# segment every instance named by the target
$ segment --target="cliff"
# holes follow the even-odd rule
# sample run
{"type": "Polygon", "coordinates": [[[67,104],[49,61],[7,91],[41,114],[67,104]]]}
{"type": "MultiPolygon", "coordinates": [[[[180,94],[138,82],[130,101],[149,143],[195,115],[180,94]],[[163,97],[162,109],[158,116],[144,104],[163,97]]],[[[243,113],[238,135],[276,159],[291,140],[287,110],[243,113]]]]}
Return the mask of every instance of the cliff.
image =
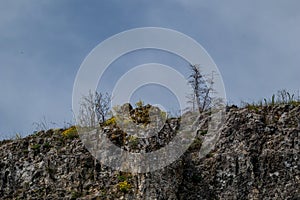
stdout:
{"type": "MultiPolygon", "coordinates": [[[[227,110],[225,122],[221,128],[221,135],[213,151],[200,160],[198,155],[202,140],[205,134],[199,134],[198,137],[186,153],[179,159],[164,169],[149,173],[141,174],[132,174],[115,171],[108,167],[104,166],[92,157],[76,134],[66,137],[64,129],[41,131],[25,138],[0,142],[0,199],[295,199],[300,199],[300,157],[299,153],[300,135],[300,106],[291,104],[274,106],[239,108],[232,107],[227,110]]],[[[122,134],[116,136],[121,137],[122,134]]]]}

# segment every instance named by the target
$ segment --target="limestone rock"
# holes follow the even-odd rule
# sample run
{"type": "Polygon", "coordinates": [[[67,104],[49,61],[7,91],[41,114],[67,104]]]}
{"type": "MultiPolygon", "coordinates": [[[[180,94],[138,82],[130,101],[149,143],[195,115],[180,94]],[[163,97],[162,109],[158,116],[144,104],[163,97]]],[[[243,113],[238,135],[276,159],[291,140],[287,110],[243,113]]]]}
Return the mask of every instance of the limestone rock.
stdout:
{"type": "MultiPolygon", "coordinates": [[[[221,134],[214,150],[201,160],[198,155],[205,133],[200,130],[194,145],[179,159],[164,169],[144,174],[132,174],[115,171],[94,159],[79,138],[67,139],[61,135],[63,130],[56,130],[42,131],[22,139],[4,141],[0,141],[0,199],[7,199],[300,199],[300,133],[299,124],[300,106],[281,105],[253,110],[235,107],[227,109],[226,120],[220,130],[221,134]],[[120,191],[119,184],[125,181],[130,186],[128,190],[120,191]]],[[[172,140],[180,123],[175,119],[170,119],[158,135],[147,139],[135,139],[120,133],[115,129],[105,129],[105,133],[115,141],[120,147],[133,152],[149,152],[157,150],[172,140]]]]}

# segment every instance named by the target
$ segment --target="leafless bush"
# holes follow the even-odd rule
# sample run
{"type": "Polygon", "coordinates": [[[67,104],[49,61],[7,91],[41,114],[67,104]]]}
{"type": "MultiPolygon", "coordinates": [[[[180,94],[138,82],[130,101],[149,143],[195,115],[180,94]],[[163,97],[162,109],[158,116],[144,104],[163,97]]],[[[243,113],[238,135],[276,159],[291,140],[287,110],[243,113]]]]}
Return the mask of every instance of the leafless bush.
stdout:
{"type": "Polygon", "coordinates": [[[47,130],[51,128],[53,126],[57,125],[57,123],[53,122],[48,122],[45,116],[43,116],[43,118],[38,122],[34,122],[32,125],[36,128],[34,128],[36,132],[43,130],[47,130]]]}
{"type": "Polygon", "coordinates": [[[93,93],[90,91],[88,95],[82,97],[79,114],[79,121],[80,126],[85,127],[94,127],[98,125],[99,123],[103,123],[107,118],[110,108],[111,96],[107,93],[98,93],[97,91],[93,93]]]}

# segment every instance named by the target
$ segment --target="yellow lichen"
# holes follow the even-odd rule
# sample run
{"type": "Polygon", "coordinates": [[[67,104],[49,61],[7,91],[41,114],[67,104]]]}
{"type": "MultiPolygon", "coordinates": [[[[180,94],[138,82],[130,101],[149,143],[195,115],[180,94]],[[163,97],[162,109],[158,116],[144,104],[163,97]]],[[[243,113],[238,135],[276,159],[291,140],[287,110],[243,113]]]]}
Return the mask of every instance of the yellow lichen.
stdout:
{"type": "Polygon", "coordinates": [[[117,183],[119,184],[118,185],[119,190],[125,193],[127,193],[131,188],[131,184],[129,184],[126,180],[122,182],[117,183]]]}
{"type": "Polygon", "coordinates": [[[76,128],[75,126],[71,126],[71,127],[62,132],[62,134],[65,138],[72,139],[76,137],[78,137],[78,133],[76,128]]]}
{"type": "Polygon", "coordinates": [[[111,117],[111,118],[105,121],[102,125],[105,126],[112,126],[116,125],[116,118],[115,117],[111,117]]]}

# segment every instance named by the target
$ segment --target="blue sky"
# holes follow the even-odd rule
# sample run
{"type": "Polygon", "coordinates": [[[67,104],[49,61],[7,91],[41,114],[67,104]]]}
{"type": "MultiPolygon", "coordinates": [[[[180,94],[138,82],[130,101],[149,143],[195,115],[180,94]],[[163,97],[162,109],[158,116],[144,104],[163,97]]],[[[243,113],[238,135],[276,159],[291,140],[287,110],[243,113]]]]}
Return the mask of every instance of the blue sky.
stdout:
{"type": "Polygon", "coordinates": [[[82,61],[93,48],[102,41],[113,35],[126,30],[139,27],[152,26],[170,28],[181,32],[197,40],[208,52],[214,60],[221,73],[225,84],[228,100],[237,104],[241,101],[254,101],[270,96],[278,90],[284,88],[294,92],[299,91],[300,57],[300,25],[300,2],[296,0],[282,1],[265,0],[237,1],[166,0],[155,1],[137,0],[118,1],[114,0],[104,0],[100,1],[58,0],[45,1],[33,0],[22,1],[0,0],[0,138],[10,137],[16,133],[24,135],[31,133],[34,129],[32,122],[39,122],[45,117],[46,121],[56,123],[60,126],[72,120],[71,102],[73,83],[78,69],[82,61]]]}

